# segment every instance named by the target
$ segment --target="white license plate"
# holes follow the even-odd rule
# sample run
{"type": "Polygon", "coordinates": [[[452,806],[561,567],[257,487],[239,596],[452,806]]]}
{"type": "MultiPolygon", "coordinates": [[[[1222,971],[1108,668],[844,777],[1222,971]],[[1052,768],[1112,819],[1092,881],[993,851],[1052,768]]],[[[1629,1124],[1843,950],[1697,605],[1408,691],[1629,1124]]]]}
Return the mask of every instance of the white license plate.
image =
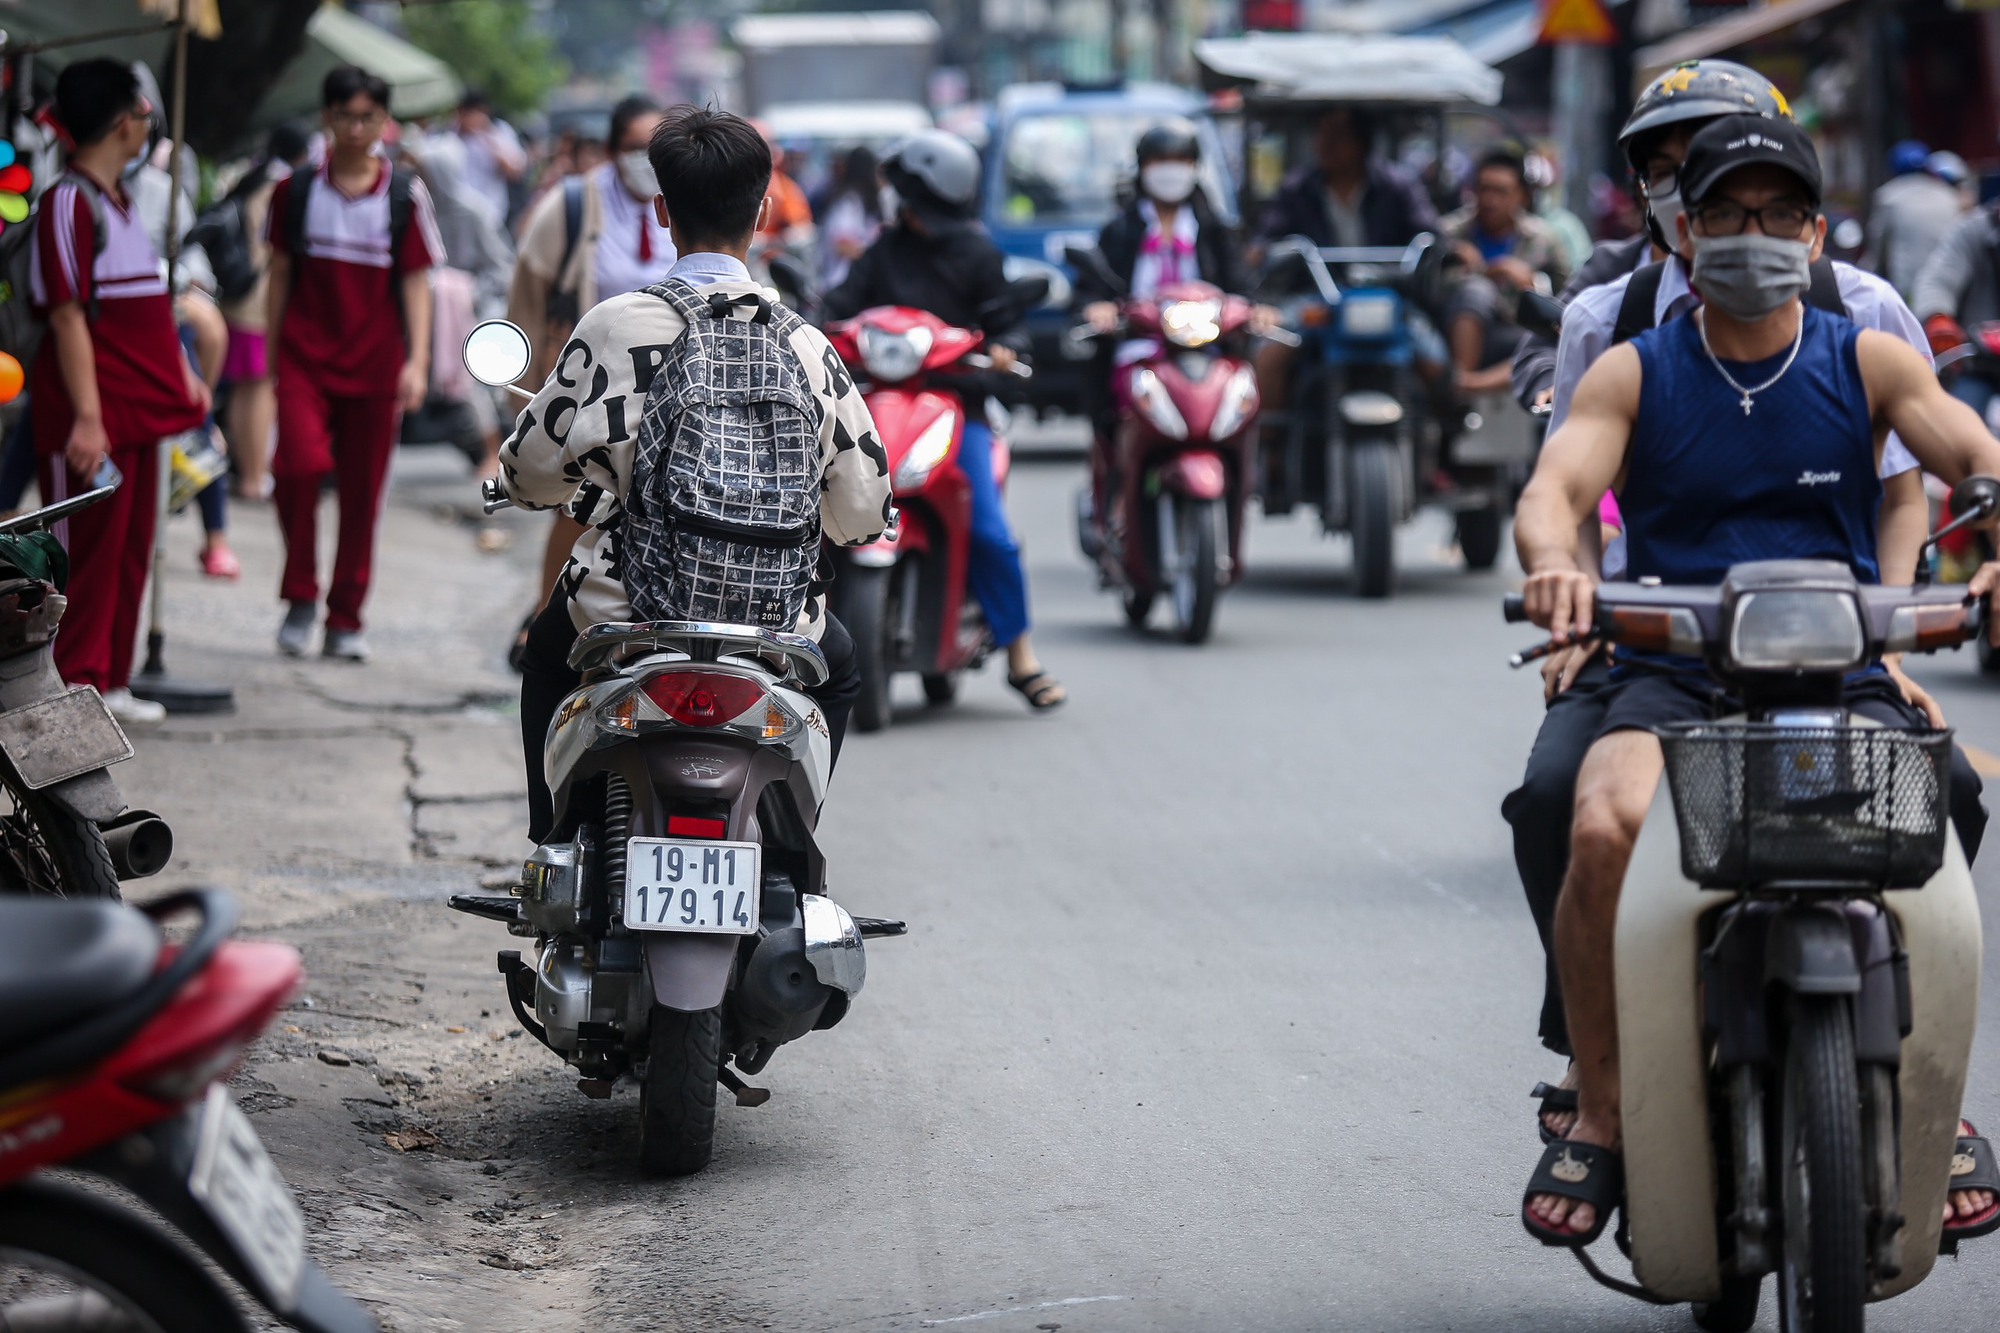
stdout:
{"type": "Polygon", "coordinates": [[[753,934],[758,928],[761,881],[761,848],[755,843],[634,837],[628,840],[624,918],[627,929],[693,933],[753,934]]]}
{"type": "Polygon", "coordinates": [[[221,1084],[212,1087],[203,1106],[196,1157],[188,1182],[191,1191],[283,1313],[294,1307],[304,1263],[304,1219],[299,1206],[251,1124],[221,1084]]]}

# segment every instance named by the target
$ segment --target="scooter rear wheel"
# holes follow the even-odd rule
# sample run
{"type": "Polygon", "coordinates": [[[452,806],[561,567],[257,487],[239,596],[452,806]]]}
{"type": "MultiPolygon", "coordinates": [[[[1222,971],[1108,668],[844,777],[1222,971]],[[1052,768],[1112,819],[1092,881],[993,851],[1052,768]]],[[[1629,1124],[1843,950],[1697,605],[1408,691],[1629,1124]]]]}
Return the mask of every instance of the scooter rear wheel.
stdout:
{"type": "Polygon", "coordinates": [[[641,1167],[650,1176],[689,1175],[706,1167],[713,1156],[721,1033],[720,1009],[688,1013],[655,1004],[650,1014],[647,1063],[641,1082],[641,1167]]]}
{"type": "Polygon", "coordinates": [[[121,899],[120,885],[100,830],[94,822],[74,813],[46,792],[30,791],[11,776],[0,776],[0,787],[11,810],[0,814],[0,893],[20,893],[52,897],[121,899]]]}
{"type": "Polygon", "coordinates": [[[1859,1099],[1849,1007],[1845,996],[1793,996],[1790,1002],[1778,1164],[1782,1186],[1782,1256],[1779,1276],[1780,1326],[1784,1333],[1863,1333],[1868,1276],[1866,1258],[1866,1211],[1859,1099]]]}

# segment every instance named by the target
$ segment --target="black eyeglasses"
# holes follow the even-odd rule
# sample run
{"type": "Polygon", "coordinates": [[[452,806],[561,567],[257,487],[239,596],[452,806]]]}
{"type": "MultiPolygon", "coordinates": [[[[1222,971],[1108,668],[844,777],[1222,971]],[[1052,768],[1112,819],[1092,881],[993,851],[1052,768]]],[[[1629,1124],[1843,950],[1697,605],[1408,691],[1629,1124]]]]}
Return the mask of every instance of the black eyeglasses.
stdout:
{"type": "Polygon", "coordinates": [[[1782,203],[1752,209],[1728,199],[1694,207],[1690,212],[1709,236],[1732,237],[1741,235],[1752,218],[1756,219],[1760,232],[1767,237],[1790,240],[1799,238],[1816,215],[1816,210],[1796,204],[1782,203]]]}

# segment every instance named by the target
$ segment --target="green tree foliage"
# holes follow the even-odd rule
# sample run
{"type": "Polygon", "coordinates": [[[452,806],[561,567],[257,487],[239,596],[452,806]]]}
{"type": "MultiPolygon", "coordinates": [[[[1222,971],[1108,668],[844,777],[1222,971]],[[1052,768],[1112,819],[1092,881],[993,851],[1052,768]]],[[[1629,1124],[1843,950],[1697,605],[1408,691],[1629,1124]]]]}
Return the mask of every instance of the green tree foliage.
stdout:
{"type": "Polygon", "coordinates": [[[514,117],[537,110],[548,95],[569,80],[569,68],[548,35],[538,26],[529,0],[455,0],[451,3],[410,6],[404,10],[404,24],[409,41],[446,61],[466,84],[488,94],[497,112],[514,117]]]}

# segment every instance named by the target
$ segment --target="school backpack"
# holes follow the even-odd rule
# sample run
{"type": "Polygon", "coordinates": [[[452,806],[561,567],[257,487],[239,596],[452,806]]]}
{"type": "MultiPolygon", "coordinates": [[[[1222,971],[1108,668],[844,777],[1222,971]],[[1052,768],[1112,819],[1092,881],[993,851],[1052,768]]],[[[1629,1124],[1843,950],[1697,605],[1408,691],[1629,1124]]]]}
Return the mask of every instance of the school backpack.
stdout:
{"type": "MultiPolygon", "coordinates": [[[[32,240],[37,229],[34,217],[9,227],[0,236],[0,351],[15,357],[24,367],[30,363],[47,329],[44,319],[32,310],[32,240]]],[[[105,243],[106,229],[103,197],[95,183],[77,173],[65,173],[57,182],[66,179],[79,186],[88,205],[94,229],[93,253],[101,253],[105,243]]],[[[98,312],[94,286],[86,311],[87,318],[94,321],[98,312]]],[[[49,192],[45,191],[40,199],[46,200],[49,192]]]]}
{"type": "MultiPolygon", "coordinates": [[[[407,313],[403,309],[403,273],[400,263],[406,238],[412,224],[414,211],[413,190],[414,173],[397,166],[392,171],[388,194],[391,262],[387,271],[387,279],[400,320],[407,326],[407,313]]],[[[300,271],[300,257],[306,254],[309,197],[318,183],[319,172],[306,168],[290,177],[287,189],[286,214],[283,220],[287,253],[292,257],[291,276],[295,285],[300,271]]]]}
{"type": "Polygon", "coordinates": [[[687,333],[671,345],[647,389],[619,535],[619,570],[636,614],[643,620],[710,621],[792,632],[812,591],[819,556],[820,430],[824,410],[789,339],[803,323],[793,311],[750,294],[704,294],[676,279],[646,289],[647,294],[667,302],[686,320],[687,333]],[[754,318],[738,318],[737,311],[754,306],[754,318]]]}
{"type": "Polygon", "coordinates": [[[242,300],[254,291],[262,272],[255,260],[245,206],[248,196],[265,182],[264,170],[254,172],[223,198],[198,215],[187,236],[187,242],[201,247],[207,256],[216,281],[216,294],[226,304],[242,300]]]}

